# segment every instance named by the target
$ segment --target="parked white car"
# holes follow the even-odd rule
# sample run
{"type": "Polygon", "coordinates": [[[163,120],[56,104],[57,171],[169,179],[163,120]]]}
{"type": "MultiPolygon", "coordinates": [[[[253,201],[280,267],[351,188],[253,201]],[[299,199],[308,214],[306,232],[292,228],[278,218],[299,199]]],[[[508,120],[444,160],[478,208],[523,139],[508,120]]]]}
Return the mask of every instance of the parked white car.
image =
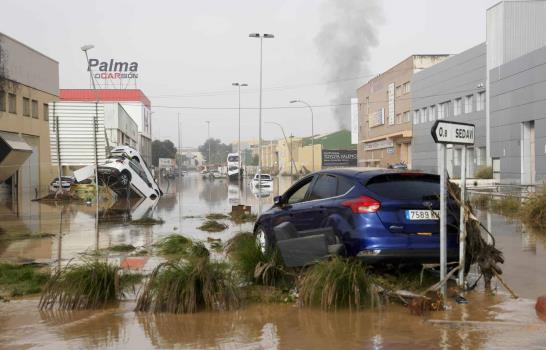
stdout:
{"type": "MultiPolygon", "coordinates": [[[[127,146],[120,146],[112,150],[110,155],[105,162],[98,165],[98,171],[99,183],[109,187],[120,196],[126,196],[130,190],[141,197],[148,198],[153,200],[161,196],[162,192],[156,182],[139,152],[132,148],[127,146]]],[[[77,181],[82,181],[79,179],[92,178],[94,175],[94,165],[92,165],[78,170],[74,172],[77,181]]]]}
{"type": "MultiPolygon", "coordinates": [[[[76,179],[72,176],[61,176],[61,185],[62,189],[66,191],[70,190],[71,185],[76,182],[76,179]]],[[[59,188],[59,178],[55,177],[52,181],[49,186],[49,191],[52,192],[57,192],[59,188]]]]}
{"type": "Polygon", "coordinates": [[[251,186],[254,188],[271,188],[272,190],[273,184],[273,179],[271,175],[267,174],[261,174],[261,181],[258,174],[255,174],[255,175],[251,182],[251,186]]]}

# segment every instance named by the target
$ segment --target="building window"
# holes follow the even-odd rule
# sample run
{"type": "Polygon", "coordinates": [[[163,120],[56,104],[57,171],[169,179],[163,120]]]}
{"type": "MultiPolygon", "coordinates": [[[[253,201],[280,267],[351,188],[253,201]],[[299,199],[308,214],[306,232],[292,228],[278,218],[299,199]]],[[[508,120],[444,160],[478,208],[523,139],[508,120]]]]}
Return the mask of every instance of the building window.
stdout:
{"type": "Polygon", "coordinates": [[[16,96],[17,95],[9,93],[8,96],[8,109],[9,113],[17,114],[17,109],[16,96]]]}
{"type": "Polygon", "coordinates": [[[403,84],[403,93],[409,93],[411,91],[410,82],[407,82],[403,84]]]}
{"type": "Polygon", "coordinates": [[[438,119],[444,119],[450,116],[449,112],[450,106],[450,101],[445,101],[447,102],[440,103],[438,111],[438,119]]]}
{"type": "Polygon", "coordinates": [[[436,118],[436,105],[431,105],[429,109],[429,113],[428,120],[431,122],[435,120],[436,118]]]}
{"type": "Polygon", "coordinates": [[[48,121],[49,119],[49,108],[48,104],[44,103],[43,106],[43,119],[44,121],[48,121]]]}
{"type": "Polygon", "coordinates": [[[23,116],[30,116],[30,102],[29,98],[23,97],[23,116]]]}
{"type": "Polygon", "coordinates": [[[423,108],[421,111],[421,123],[426,123],[427,119],[427,108],[423,108]]]}
{"type": "Polygon", "coordinates": [[[376,113],[371,116],[370,125],[370,127],[374,127],[376,126],[383,125],[385,121],[384,114],[384,108],[379,108],[376,113]]]}
{"type": "Polygon", "coordinates": [[[403,122],[406,123],[411,121],[410,112],[411,111],[407,111],[403,113],[403,122]]]}
{"type": "Polygon", "coordinates": [[[396,96],[401,96],[402,94],[402,85],[400,85],[396,87],[396,96]]]}
{"type": "Polygon", "coordinates": [[[472,113],[473,105],[473,95],[467,95],[465,98],[464,113],[472,113]]]}
{"type": "Polygon", "coordinates": [[[5,97],[6,99],[6,93],[4,91],[0,91],[0,112],[5,112],[6,110],[6,102],[5,97]]]}
{"type": "Polygon", "coordinates": [[[477,111],[481,111],[485,109],[485,92],[482,91],[477,94],[476,109],[477,111]]]}
{"type": "Polygon", "coordinates": [[[415,125],[419,124],[420,114],[420,110],[414,110],[414,118],[413,116],[414,125],[415,125]]]}
{"type": "Polygon", "coordinates": [[[454,116],[457,116],[461,114],[462,110],[462,99],[460,98],[458,98],[454,100],[454,116]]]}
{"type": "Polygon", "coordinates": [[[38,101],[36,100],[32,100],[31,103],[31,115],[32,117],[37,119],[38,117],[38,101]]]}
{"type": "Polygon", "coordinates": [[[403,122],[403,117],[401,113],[400,113],[396,115],[396,124],[402,124],[403,122]]]}

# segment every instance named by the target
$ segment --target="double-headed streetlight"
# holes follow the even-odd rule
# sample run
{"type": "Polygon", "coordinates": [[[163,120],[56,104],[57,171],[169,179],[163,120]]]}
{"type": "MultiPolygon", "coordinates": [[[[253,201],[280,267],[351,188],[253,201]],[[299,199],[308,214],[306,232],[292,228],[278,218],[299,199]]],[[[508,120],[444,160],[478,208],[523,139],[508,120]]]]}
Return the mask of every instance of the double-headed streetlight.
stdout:
{"type": "Polygon", "coordinates": [[[312,152],[312,170],[314,173],[315,169],[315,155],[314,150],[315,152],[314,145],[314,119],[313,110],[311,106],[311,105],[304,101],[299,99],[294,100],[290,101],[290,103],[299,103],[303,104],[308,107],[311,113],[311,132],[312,152]]]}
{"type": "Polygon", "coordinates": [[[292,178],[292,168],[293,166],[296,170],[297,172],[297,169],[294,162],[293,157],[291,143],[289,146],[288,142],[284,129],[280,123],[270,121],[266,121],[265,123],[275,125],[279,127],[281,129],[287,148],[289,148],[290,155],[291,171],[291,180],[292,178]]]}
{"type": "MultiPolygon", "coordinates": [[[[238,182],[240,188],[242,184],[241,169],[241,117],[241,87],[246,87],[249,85],[246,83],[233,82],[232,85],[237,87],[238,89],[238,172],[239,170],[238,177],[238,182]]],[[[240,200],[240,192],[239,190],[239,202],[240,200]]]]}
{"type": "Polygon", "coordinates": [[[259,152],[258,177],[258,184],[259,182],[258,191],[258,214],[261,214],[261,178],[262,156],[262,95],[262,68],[263,66],[262,61],[263,43],[263,39],[274,38],[274,34],[269,34],[251,33],[248,37],[260,39],[260,59],[259,88],[259,137],[258,144],[259,152]]]}

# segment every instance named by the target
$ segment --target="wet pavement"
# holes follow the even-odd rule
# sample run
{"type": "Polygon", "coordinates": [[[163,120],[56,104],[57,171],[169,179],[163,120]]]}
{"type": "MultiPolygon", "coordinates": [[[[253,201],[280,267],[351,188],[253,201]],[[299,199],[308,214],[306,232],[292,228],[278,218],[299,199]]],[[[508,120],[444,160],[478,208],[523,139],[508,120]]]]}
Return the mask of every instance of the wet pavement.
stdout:
{"type": "MultiPolygon", "coordinates": [[[[504,278],[522,298],[518,300],[510,299],[499,283],[496,295],[487,295],[479,290],[466,294],[469,304],[459,305],[450,300],[451,309],[445,312],[435,312],[423,317],[413,316],[403,307],[393,304],[379,310],[326,312],[281,304],[250,305],[234,312],[212,313],[205,312],[192,315],[152,315],[133,312],[134,300],[123,301],[117,308],[93,311],[38,311],[36,297],[0,303],[0,348],[14,349],[27,348],[110,348],[261,349],[404,349],[408,348],[441,349],[546,349],[546,323],[537,317],[533,307],[536,297],[546,293],[546,279],[542,270],[546,263],[546,234],[529,232],[522,224],[494,214],[480,213],[480,219],[494,234],[498,246],[505,254],[504,278]],[[449,320],[454,322],[441,324],[434,320],[449,320]]],[[[190,174],[178,182],[174,180],[160,184],[166,195],[157,203],[130,203],[100,212],[104,216],[110,214],[110,219],[99,223],[98,236],[95,227],[95,207],[84,204],[53,204],[30,202],[14,207],[0,207],[0,235],[25,234],[51,234],[44,238],[0,240],[0,261],[37,261],[50,264],[65,263],[84,252],[123,243],[138,246],[148,246],[168,234],[180,233],[198,240],[205,240],[209,237],[227,240],[237,232],[252,230],[251,224],[237,225],[227,221],[228,230],[217,233],[209,233],[198,230],[206,214],[216,212],[228,213],[241,196],[242,202],[257,209],[257,198],[245,184],[241,189],[225,180],[205,181],[196,173],[190,174]],[[129,220],[150,216],[163,220],[162,225],[130,225],[129,220]]],[[[150,270],[158,263],[157,257],[139,257],[132,264],[124,253],[110,253],[109,259],[137,269],[150,270]]],[[[290,184],[289,178],[276,179],[273,191],[262,198],[264,208],[271,205],[273,196],[283,192],[290,184]]]]}

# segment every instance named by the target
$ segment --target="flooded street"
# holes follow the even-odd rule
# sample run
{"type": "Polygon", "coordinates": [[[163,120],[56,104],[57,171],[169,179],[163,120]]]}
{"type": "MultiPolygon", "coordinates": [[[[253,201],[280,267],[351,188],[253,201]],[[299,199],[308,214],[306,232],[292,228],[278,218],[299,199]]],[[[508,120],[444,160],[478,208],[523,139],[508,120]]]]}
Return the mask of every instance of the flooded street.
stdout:
{"type": "MultiPolygon", "coordinates": [[[[290,304],[252,304],[232,312],[204,312],[182,315],[135,313],[135,299],[130,296],[117,307],[93,311],[38,311],[38,298],[15,299],[0,305],[0,349],[47,348],[125,348],[136,349],[159,348],[210,349],[394,349],[410,348],[431,349],[544,349],[546,345],[546,323],[537,317],[534,308],[535,298],[546,293],[546,279],[542,270],[546,263],[546,234],[529,232],[521,223],[494,214],[480,213],[481,222],[492,229],[498,248],[504,252],[503,277],[522,299],[511,300],[500,284],[496,285],[497,295],[487,295],[478,289],[467,294],[468,304],[458,304],[449,299],[450,311],[429,313],[426,317],[410,315],[407,309],[395,304],[377,310],[327,312],[316,309],[302,309],[290,304]]],[[[126,208],[111,208],[100,213],[109,219],[100,222],[97,237],[95,227],[95,207],[84,204],[51,204],[28,201],[18,208],[0,207],[0,261],[34,261],[51,265],[64,264],[83,253],[120,244],[130,244],[136,247],[147,247],[168,234],[179,233],[205,242],[210,237],[225,241],[239,231],[252,231],[252,224],[238,225],[226,220],[229,228],[223,232],[209,233],[197,229],[208,213],[228,213],[241,196],[243,203],[257,209],[257,198],[246,184],[241,189],[225,180],[206,181],[196,173],[190,173],[177,184],[175,180],[160,184],[166,194],[157,204],[135,203],[127,216],[126,208]],[[160,218],[164,223],[152,225],[134,225],[129,222],[144,217],[160,218]],[[3,239],[18,234],[20,239],[3,239]]],[[[157,265],[159,258],[148,256],[127,258],[127,253],[109,252],[108,259],[123,266],[147,272],[157,265]]],[[[265,208],[271,205],[274,196],[284,191],[290,184],[290,179],[281,177],[275,180],[273,192],[262,198],[265,208]]]]}

